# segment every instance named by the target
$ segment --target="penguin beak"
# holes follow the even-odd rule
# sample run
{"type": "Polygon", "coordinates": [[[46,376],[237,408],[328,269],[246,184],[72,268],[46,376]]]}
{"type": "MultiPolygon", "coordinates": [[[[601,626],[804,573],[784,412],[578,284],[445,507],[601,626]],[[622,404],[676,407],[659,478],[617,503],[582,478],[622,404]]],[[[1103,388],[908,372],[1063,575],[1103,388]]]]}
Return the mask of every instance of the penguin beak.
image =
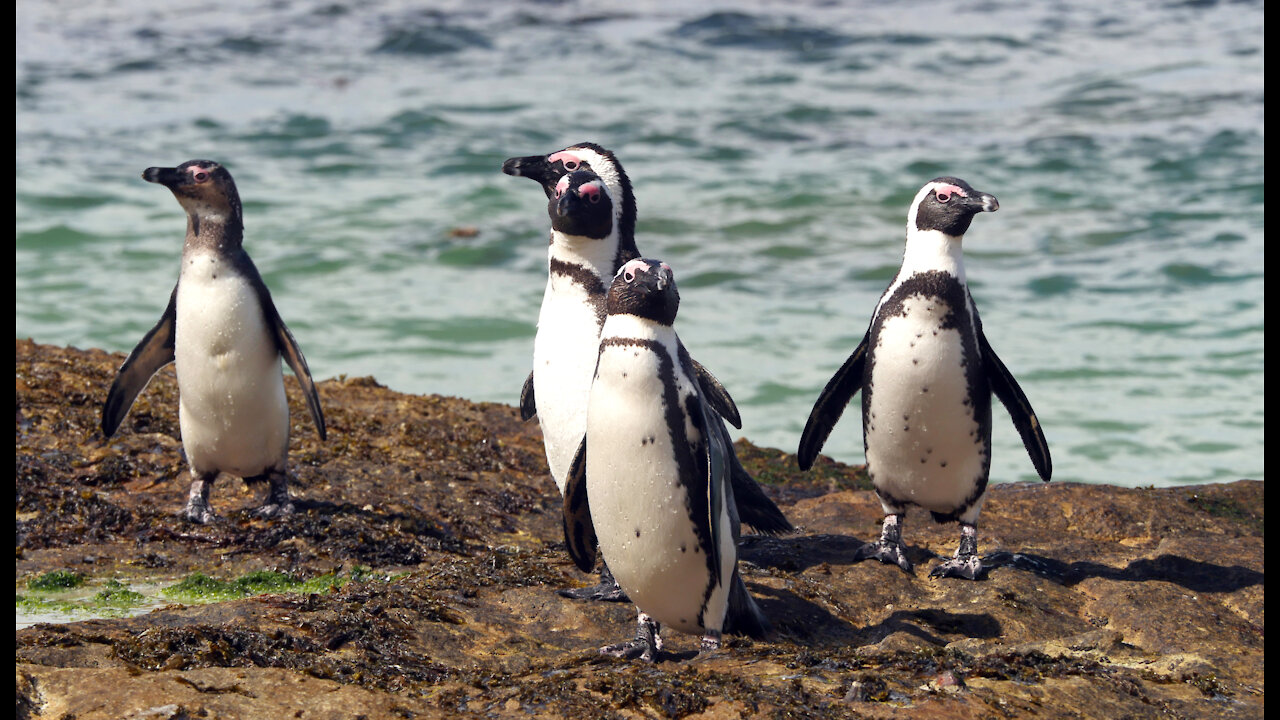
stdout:
{"type": "Polygon", "coordinates": [[[161,184],[167,187],[172,188],[185,182],[188,176],[176,168],[149,167],[142,174],[142,178],[148,182],[161,184]]]}
{"type": "Polygon", "coordinates": [[[996,212],[999,208],[999,204],[996,198],[989,194],[979,192],[973,197],[964,198],[964,204],[974,212],[996,212]]]}
{"type": "Polygon", "coordinates": [[[517,157],[508,159],[503,163],[502,170],[505,174],[529,178],[541,184],[548,198],[552,197],[556,183],[559,179],[562,173],[556,171],[547,160],[546,156],[536,155],[535,156],[517,157]]]}

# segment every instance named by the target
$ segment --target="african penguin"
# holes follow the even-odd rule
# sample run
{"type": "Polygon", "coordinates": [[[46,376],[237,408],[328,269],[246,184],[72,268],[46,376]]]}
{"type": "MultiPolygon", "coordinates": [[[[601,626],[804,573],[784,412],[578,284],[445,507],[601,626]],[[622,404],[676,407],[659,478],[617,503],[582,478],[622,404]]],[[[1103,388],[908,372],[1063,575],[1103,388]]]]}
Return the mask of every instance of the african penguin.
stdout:
{"type": "Polygon", "coordinates": [[[820,394],[803,431],[798,452],[799,467],[808,470],[852,396],[862,390],[863,433],[868,471],[885,514],[880,541],[862,546],[856,559],[872,557],[911,571],[900,529],[908,504],[929,510],[937,522],[961,522],[961,540],[955,556],[932,570],[931,576],[977,579],[985,570],[977,553],[976,526],[987,486],[991,461],[991,393],[1005,404],[1042,481],[1050,480],[1052,459],[1037,417],[1018,384],[988,343],[966,283],[961,241],[976,213],[997,211],[997,199],[954,177],[941,177],[928,182],[916,195],[909,211],[903,265],[877,304],[866,336],[820,394]]]}
{"type": "Polygon", "coordinates": [[[651,661],[661,646],[661,625],[702,636],[702,651],[718,649],[722,630],[763,638],[770,625],[746,590],[736,567],[739,526],[732,484],[728,481],[731,444],[726,430],[704,398],[688,352],[672,327],[680,301],[671,268],[656,260],[634,259],[624,264],[611,284],[588,405],[586,434],[571,466],[564,497],[566,542],[576,564],[586,572],[592,568],[596,546],[638,611],[637,639],[601,648],[601,653],[651,661]]]}
{"type": "MultiPolygon", "coordinates": [[[[586,399],[595,362],[608,284],[623,264],[640,256],[634,240],[636,207],[630,181],[614,153],[594,143],[580,143],[549,154],[507,159],[502,172],[538,181],[548,198],[553,227],[549,247],[549,279],[538,321],[533,370],[525,382],[520,401],[522,419],[538,416],[551,474],[562,494],[571,457],[585,430],[586,399]],[[611,223],[607,233],[594,237],[557,229],[557,223],[565,223],[561,205],[570,205],[603,220],[602,206],[577,202],[575,193],[581,182],[565,188],[563,179],[574,172],[593,172],[607,191],[598,202],[609,201],[611,223]]],[[[731,477],[742,519],[763,533],[791,532],[792,525],[730,452],[731,477]]],[[[692,362],[703,394],[718,416],[741,428],[738,409],[716,378],[696,361],[692,362]]],[[[606,575],[599,586],[560,592],[570,598],[623,599],[606,575]]],[[[605,232],[601,223],[594,232],[605,232]]]]}
{"type": "Polygon", "coordinates": [[[201,524],[216,518],[208,500],[215,478],[222,471],[249,481],[269,480],[268,498],[253,513],[261,517],[278,517],[294,511],[287,487],[288,410],[280,362],[282,355],[298,378],[321,440],[327,437],[318,395],[302,353],[278,312],[260,274],[242,246],[243,230],[241,202],[231,174],[222,166],[209,160],[192,160],[173,168],[148,167],[142,179],[168,187],[189,216],[179,278],[163,315],[121,365],[102,411],[102,432],[108,438],[114,434],[140,392],[159,368],[175,361],[179,394],[179,424],[192,481],[183,517],[201,524]]]}

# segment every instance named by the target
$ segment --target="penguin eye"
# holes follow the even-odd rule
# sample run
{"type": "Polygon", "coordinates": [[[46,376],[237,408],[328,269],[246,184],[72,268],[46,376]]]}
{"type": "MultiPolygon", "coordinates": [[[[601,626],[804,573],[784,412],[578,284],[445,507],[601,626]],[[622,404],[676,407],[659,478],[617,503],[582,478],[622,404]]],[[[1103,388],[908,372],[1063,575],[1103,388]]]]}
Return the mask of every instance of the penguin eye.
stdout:
{"type": "Polygon", "coordinates": [[[205,182],[208,178],[208,173],[201,171],[197,171],[193,176],[196,182],[205,182]]]}
{"type": "Polygon", "coordinates": [[[579,162],[575,160],[571,159],[566,159],[562,161],[565,169],[571,172],[577,170],[579,166],[579,162]]]}
{"type": "Polygon", "coordinates": [[[629,283],[633,281],[635,277],[633,270],[626,270],[623,276],[625,281],[629,283]]]}
{"type": "Polygon", "coordinates": [[[946,190],[939,190],[936,194],[937,200],[942,203],[948,202],[951,196],[950,192],[946,190]]]}
{"type": "Polygon", "coordinates": [[[592,204],[598,204],[600,201],[600,195],[598,193],[589,195],[589,199],[592,204]]]}

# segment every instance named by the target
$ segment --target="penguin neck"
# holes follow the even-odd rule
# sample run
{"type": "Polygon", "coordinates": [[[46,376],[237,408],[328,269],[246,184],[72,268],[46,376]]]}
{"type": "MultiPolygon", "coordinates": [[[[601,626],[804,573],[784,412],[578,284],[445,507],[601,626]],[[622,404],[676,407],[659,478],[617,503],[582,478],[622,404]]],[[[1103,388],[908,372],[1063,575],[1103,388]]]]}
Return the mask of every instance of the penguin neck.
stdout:
{"type": "Polygon", "coordinates": [[[952,236],[937,230],[920,230],[909,227],[906,242],[903,262],[899,277],[905,278],[917,273],[931,271],[941,271],[956,277],[963,286],[966,282],[963,260],[962,236],[952,236]]]}
{"type": "Polygon", "coordinates": [[[619,338],[656,341],[669,345],[676,335],[673,326],[663,324],[650,319],[627,313],[615,313],[608,315],[601,333],[601,338],[619,338]]]}
{"type": "Polygon", "coordinates": [[[243,237],[243,223],[240,214],[234,209],[230,212],[205,205],[187,207],[188,223],[184,251],[205,250],[213,250],[220,253],[232,252],[241,248],[243,237]]]}
{"type": "Polygon", "coordinates": [[[597,239],[570,235],[552,229],[548,253],[550,261],[568,264],[586,269],[598,278],[606,288],[616,271],[615,263],[618,255],[619,242],[616,231],[602,239],[597,239]]]}

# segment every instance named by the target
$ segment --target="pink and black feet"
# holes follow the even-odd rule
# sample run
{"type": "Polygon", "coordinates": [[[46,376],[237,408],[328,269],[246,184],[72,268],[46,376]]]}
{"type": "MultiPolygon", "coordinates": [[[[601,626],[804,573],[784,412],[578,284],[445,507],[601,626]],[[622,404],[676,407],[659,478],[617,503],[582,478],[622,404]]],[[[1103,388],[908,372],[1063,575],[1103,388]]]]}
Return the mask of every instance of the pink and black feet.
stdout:
{"type": "MultiPolygon", "coordinates": [[[[244,478],[245,482],[252,485],[265,481],[269,483],[268,494],[263,504],[251,511],[251,516],[268,519],[286,516],[295,512],[295,507],[290,498],[287,486],[287,470],[271,468],[259,475],[244,478]]],[[[199,524],[207,524],[217,519],[209,500],[210,495],[214,482],[219,474],[219,471],[199,472],[192,470],[193,479],[187,503],[181,515],[186,520],[199,524]]]]}
{"type": "Polygon", "coordinates": [[[607,602],[629,602],[628,596],[614,578],[606,563],[601,563],[600,582],[595,585],[579,588],[568,588],[557,591],[558,595],[571,599],[607,602]]]}
{"type": "Polygon", "coordinates": [[[961,526],[962,531],[959,546],[954,556],[933,569],[930,573],[930,577],[950,577],[977,580],[984,574],[987,569],[982,563],[977,553],[977,537],[976,526],[962,521],[961,526]]]}
{"type": "Polygon", "coordinates": [[[901,538],[901,524],[905,513],[893,513],[885,515],[880,539],[873,543],[866,543],[855,552],[854,561],[861,561],[867,559],[875,559],[887,564],[895,564],[908,573],[913,572],[913,566],[907,557],[906,547],[901,538]]]}

